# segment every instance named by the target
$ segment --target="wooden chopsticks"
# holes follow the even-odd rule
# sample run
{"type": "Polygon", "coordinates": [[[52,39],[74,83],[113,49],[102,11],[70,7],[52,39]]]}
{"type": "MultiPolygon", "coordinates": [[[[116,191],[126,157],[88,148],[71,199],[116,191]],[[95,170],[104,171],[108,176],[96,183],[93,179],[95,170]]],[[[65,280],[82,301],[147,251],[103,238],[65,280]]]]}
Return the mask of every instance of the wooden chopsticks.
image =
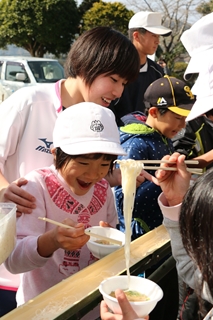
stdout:
{"type": "Polygon", "coordinates": [[[85,234],[89,235],[90,236],[94,237],[101,240],[105,240],[113,244],[117,245],[122,246],[122,242],[118,240],[110,238],[94,233],[93,233],[89,230],[85,230],[85,234]]]}
{"type": "MultiPolygon", "coordinates": [[[[172,162],[168,160],[136,160],[137,162],[148,163],[152,163],[157,164],[162,163],[175,164],[175,162],[172,162]]],[[[184,163],[187,164],[199,164],[199,161],[197,160],[185,160],[184,163]]]]}
{"type": "MultiPolygon", "coordinates": [[[[160,164],[162,163],[175,164],[175,162],[172,162],[168,160],[137,160],[135,161],[140,162],[144,164],[160,164]]],[[[175,167],[168,167],[150,166],[144,166],[144,169],[147,170],[158,170],[158,169],[170,171],[177,171],[177,168],[175,167]]],[[[203,169],[197,168],[187,168],[187,171],[193,174],[198,174],[198,175],[203,173],[203,169]]],[[[199,161],[197,160],[184,160],[185,164],[195,164],[193,165],[199,164],[199,161]]]]}
{"type": "MultiPolygon", "coordinates": [[[[165,167],[149,166],[144,166],[144,169],[147,170],[157,170],[159,169],[169,171],[177,171],[177,168],[173,167],[165,167]]],[[[192,168],[194,169],[187,168],[186,170],[191,173],[196,174],[202,174],[203,172],[203,170],[199,168],[192,168]]]]}
{"type": "MultiPolygon", "coordinates": [[[[85,230],[85,234],[86,234],[97,239],[109,241],[107,242],[117,245],[122,246],[122,242],[115,239],[110,238],[94,233],[90,232],[90,230],[85,230]]],[[[70,229],[70,228],[72,229],[73,227],[56,221],[45,217],[38,217],[38,219],[48,222],[55,225],[70,229]]]]}

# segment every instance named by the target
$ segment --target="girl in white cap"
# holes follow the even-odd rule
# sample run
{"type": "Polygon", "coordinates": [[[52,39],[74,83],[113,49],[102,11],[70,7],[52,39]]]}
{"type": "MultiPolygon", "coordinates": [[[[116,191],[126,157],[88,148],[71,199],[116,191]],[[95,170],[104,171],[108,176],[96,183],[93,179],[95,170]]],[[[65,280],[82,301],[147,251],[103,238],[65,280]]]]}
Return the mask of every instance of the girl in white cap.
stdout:
{"type": "Polygon", "coordinates": [[[31,214],[23,214],[17,220],[17,242],[14,250],[4,264],[11,273],[21,273],[21,282],[17,292],[17,304],[21,305],[66,278],[97,260],[85,245],[89,238],[84,232],[85,228],[96,225],[116,227],[117,215],[114,203],[114,198],[109,184],[104,178],[113,166],[113,162],[119,155],[126,154],[120,145],[120,140],[114,114],[108,109],[93,103],[84,102],[73,106],[60,114],[56,122],[53,134],[53,141],[54,147],[52,151],[54,158],[54,165],[38,169],[31,172],[26,176],[28,183],[22,187],[37,199],[37,205],[31,214]],[[38,217],[45,217],[72,226],[71,229],[56,226],[38,219],[38,217]]]}

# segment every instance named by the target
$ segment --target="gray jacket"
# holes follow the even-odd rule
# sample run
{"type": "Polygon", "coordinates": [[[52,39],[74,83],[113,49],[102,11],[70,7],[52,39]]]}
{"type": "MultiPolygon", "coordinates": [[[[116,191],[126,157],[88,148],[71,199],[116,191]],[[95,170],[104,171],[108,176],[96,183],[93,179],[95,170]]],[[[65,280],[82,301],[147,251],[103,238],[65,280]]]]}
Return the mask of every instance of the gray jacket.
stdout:
{"type": "MultiPolygon", "coordinates": [[[[158,202],[164,217],[163,223],[169,233],[171,241],[172,253],[173,256],[176,261],[176,265],[178,274],[187,285],[194,289],[196,288],[197,283],[201,281],[202,276],[200,271],[196,265],[190,257],[186,252],[183,246],[182,240],[179,228],[179,214],[181,205],[173,207],[167,207],[165,204],[165,199],[163,194],[161,194],[158,199],[158,202]]],[[[213,303],[213,299],[209,291],[207,284],[204,283],[203,291],[202,294],[202,298],[208,301],[212,304],[213,303]]]]}

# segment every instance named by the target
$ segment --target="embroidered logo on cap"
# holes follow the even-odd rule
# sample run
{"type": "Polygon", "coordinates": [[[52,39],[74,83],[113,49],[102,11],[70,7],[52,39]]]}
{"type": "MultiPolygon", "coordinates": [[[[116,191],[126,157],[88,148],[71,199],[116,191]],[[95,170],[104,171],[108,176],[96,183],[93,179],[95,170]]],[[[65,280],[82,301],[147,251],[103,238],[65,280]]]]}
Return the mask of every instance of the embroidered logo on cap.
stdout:
{"type": "Polygon", "coordinates": [[[194,99],[194,96],[192,92],[191,91],[189,86],[184,86],[184,90],[186,93],[186,94],[191,100],[194,99]]]}
{"type": "Polygon", "coordinates": [[[100,132],[103,131],[104,127],[100,120],[95,120],[91,122],[91,124],[90,129],[96,132],[100,132]]]}
{"type": "Polygon", "coordinates": [[[159,99],[158,97],[157,104],[159,106],[163,106],[167,105],[167,100],[166,102],[165,98],[161,97],[159,99]]]}

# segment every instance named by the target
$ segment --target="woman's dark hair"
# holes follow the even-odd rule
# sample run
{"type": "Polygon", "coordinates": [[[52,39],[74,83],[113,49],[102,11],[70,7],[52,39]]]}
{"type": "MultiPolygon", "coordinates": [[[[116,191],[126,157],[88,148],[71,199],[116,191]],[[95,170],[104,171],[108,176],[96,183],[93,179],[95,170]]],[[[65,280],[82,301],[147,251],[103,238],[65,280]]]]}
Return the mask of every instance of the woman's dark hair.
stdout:
{"type": "Polygon", "coordinates": [[[117,157],[116,155],[97,153],[81,155],[69,155],[62,151],[60,147],[57,147],[55,150],[55,158],[54,162],[56,169],[60,169],[68,164],[72,159],[76,159],[78,157],[85,157],[85,159],[98,159],[102,157],[103,155],[104,159],[105,160],[110,161],[111,159],[110,169],[109,167],[109,172],[112,173],[114,165],[114,161],[118,158],[117,157]]]}
{"type": "Polygon", "coordinates": [[[102,74],[110,75],[117,74],[128,82],[135,80],[138,75],[140,66],[139,56],[135,47],[128,38],[121,33],[109,27],[96,27],[83,33],[73,44],[67,58],[65,65],[65,69],[66,77],[71,77],[75,78],[78,76],[84,79],[85,83],[90,86],[97,77],[102,74]]]}
{"type": "Polygon", "coordinates": [[[198,294],[200,297],[203,286],[203,281],[207,282],[211,294],[213,297],[213,241],[212,237],[213,229],[213,168],[207,171],[207,172],[197,179],[193,186],[192,185],[186,194],[182,204],[179,221],[180,225],[180,230],[184,247],[189,255],[195,262],[200,270],[202,275],[202,283],[196,287],[198,294]]]}

